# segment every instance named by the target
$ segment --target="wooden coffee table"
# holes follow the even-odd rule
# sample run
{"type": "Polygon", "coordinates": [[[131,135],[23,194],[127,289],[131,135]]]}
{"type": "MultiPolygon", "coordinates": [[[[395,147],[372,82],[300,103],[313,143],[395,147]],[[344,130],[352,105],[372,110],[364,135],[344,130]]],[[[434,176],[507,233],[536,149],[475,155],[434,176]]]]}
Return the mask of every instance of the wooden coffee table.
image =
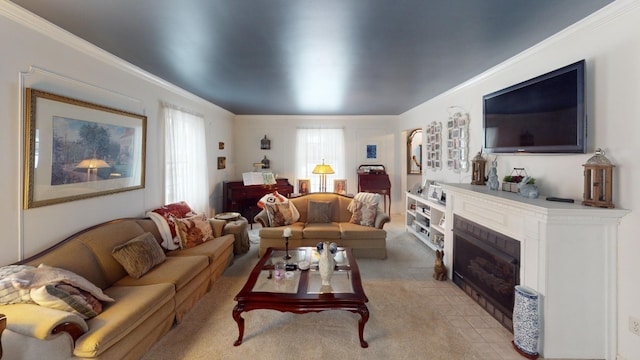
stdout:
{"type": "Polygon", "coordinates": [[[289,249],[290,260],[284,260],[285,250],[269,248],[256,264],[244,286],[234,299],[237,303],[232,314],[238,325],[239,335],[234,344],[236,347],[242,343],[244,331],[244,319],[240,316],[244,312],[259,309],[268,309],[284,312],[301,313],[318,312],[328,310],[344,310],[360,314],[361,318],[358,324],[360,346],[367,349],[368,344],[363,337],[364,327],[369,317],[369,312],[366,304],[368,300],[363,290],[359,270],[351,249],[347,248],[339,248],[335,257],[337,265],[331,281],[331,288],[323,287],[317,267],[319,256],[315,248],[307,247],[289,249]],[[277,281],[273,275],[274,264],[278,261],[296,264],[304,259],[312,264],[309,270],[302,271],[297,269],[291,272],[288,278],[277,281]]]}

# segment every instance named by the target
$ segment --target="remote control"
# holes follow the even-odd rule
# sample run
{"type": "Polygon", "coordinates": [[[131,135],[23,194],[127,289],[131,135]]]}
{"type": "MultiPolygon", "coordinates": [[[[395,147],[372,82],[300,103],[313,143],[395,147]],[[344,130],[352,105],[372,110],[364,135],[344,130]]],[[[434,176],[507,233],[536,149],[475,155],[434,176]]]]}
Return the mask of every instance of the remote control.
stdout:
{"type": "Polygon", "coordinates": [[[549,197],[547,197],[546,200],[550,201],[563,202],[570,203],[574,203],[574,200],[569,198],[550,197],[549,197]]]}

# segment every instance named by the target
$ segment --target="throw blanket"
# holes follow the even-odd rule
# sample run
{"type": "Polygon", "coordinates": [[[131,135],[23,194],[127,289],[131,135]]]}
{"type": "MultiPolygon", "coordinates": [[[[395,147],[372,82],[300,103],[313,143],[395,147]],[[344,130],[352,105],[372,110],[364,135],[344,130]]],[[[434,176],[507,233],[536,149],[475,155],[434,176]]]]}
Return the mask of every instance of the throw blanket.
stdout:
{"type": "Polygon", "coordinates": [[[156,209],[151,210],[146,213],[147,217],[151,218],[157,227],[163,240],[162,247],[168,250],[174,250],[180,248],[180,244],[181,244],[174,219],[180,219],[196,215],[186,202],[182,201],[172,204],[168,204],[156,209]]]}
{"type": "Polygon", "coordinates": [[[73,286],[88,292],[98,299],[104,301],[112,302],[115,300],[102,292],[102,290],[81,276],[70,271],[41,264],[38,268],[27,269],[9,276],[15,288],[24,289],[29,289],[38,288],[43,286],[52,284],[65,283],[73,286]]]}
{"type": "Polygon", "coordinates": [[[376,193],[372,193],[360,192],[355,195],[353,199],[350,203],[347,208],[352,214],[357,208],[356,206],[358,202],[368,205],[373,205],[378,206],[380,199],[380,195],[376,193]]]}

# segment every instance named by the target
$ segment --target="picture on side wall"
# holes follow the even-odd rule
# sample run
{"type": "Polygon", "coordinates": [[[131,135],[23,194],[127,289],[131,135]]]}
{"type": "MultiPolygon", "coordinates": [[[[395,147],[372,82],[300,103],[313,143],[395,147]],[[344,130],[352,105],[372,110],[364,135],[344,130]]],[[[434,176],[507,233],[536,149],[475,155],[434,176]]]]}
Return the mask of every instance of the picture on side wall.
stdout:
{"type": "Polygon", "coordinates": [[[441,169],[442,145],[442,123],[433,121],[426,127],[427,138],[427,168],[431,170],[436,171],[441,169]]]}
{"type": "Polygon", "coordinates": [[[369,161],[373,161],[378,160],[379,147],[378,144],[368,144],[366,145],[365,154],[365,160],[369,161]]]}
{"type": "Polygon", "coordinates": [[[225,169],[226,167],[226,157],[218,157],[217,160],[217,169],[225,169]]]}
{"type": "Polygon", "coordinates": [[[447,164],[448,169],[457,173],[468,171],[468,138],[469,116],[468,112],[456,111],[458,112],[452,113],[447,123],[448,136],[446,144],[448,157],[447,164]]]}
{"type": "Polygon", "coordinates": [[[307,194],[310,192],[310,179],[298,179],[298,193],[302,195],[307,194]]]}
{"type": "Polygon", "coordinates": [[[25,129],[26,159],[24,171],[24,208],[31,208],[143,188],[145,183],[146,116],[131,113],[34,89],[28,88],[26,92],[25,111],[25,129]]]}

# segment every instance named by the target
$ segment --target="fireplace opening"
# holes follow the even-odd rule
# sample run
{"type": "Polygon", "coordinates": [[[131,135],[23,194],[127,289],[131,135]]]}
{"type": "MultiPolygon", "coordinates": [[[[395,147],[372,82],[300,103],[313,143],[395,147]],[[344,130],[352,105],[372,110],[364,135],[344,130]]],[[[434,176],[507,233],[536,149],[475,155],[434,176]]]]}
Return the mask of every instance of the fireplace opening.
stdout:
{"type": "Polygon", "coordinates": [[[506,328],[513,332],[512,316],[514,301],[514,287],[519,284],[520,260],[520,242],[454,214],[453,243],[453,281],[506,328]]]}

